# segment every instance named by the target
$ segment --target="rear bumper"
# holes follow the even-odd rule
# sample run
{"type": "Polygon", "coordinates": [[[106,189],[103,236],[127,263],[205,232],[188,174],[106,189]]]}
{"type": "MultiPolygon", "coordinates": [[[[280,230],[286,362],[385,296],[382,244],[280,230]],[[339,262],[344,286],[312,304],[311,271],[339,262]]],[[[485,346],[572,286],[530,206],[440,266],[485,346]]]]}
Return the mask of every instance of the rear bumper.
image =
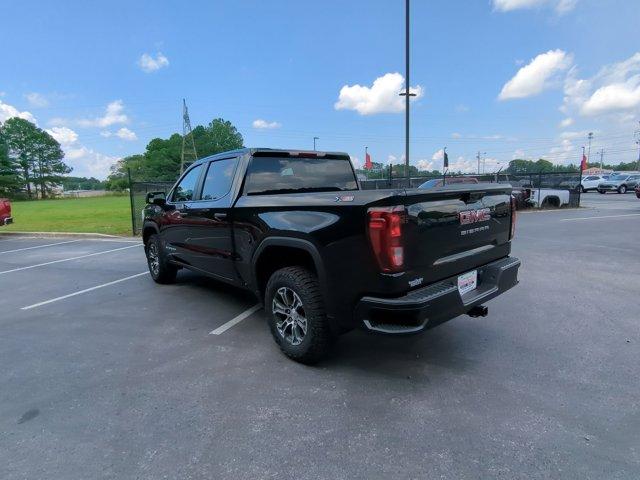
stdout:
{"type": "Polygon", "coordinates": [[[473,308],[507,291],[518,283],[517,275],[521,260],[513,257],[506,258],[478,267],[478,284],[475,290],[460,295],[457,285],[457,276],[452,277],[413,291],[402,297],[395,298],[363,297],[358,303],[355,310],[355,319],[368,330],[390,334],[401,334],[416,333],[431,328],[451,319],[468,312],[473,308]]]}

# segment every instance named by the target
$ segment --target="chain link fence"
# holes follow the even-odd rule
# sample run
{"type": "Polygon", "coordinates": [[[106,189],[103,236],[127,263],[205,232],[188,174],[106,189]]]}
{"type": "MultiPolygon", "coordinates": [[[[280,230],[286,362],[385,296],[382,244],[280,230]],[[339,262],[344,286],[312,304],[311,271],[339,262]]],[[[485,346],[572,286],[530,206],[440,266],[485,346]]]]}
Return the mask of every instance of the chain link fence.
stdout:
{"type": "MultiPolygon", "coordinates": [[[[519,209],[528,208],[530,205],[531,189],[540,189],[566,190],[569,194],[568,207],[580,207],[580,193],[579,188],[580,172],[553,172],[551,173],[495,174],[481,174],[447,175],[446,179],[474,178],[483,183],[508,183],[513,186],[519,209]]],[[[175,182],[159,181],[137,181],[130,183],[130,190],[132,229],[134,235],[140,235],[142,231],[142,212],[145,206],[147,193],[154,192],[164,192],[166,195],[173,186],[175,182]]],[[[361,189],[368,190],[375,189],[406,188],[407,182],[405,178],[397,177],[381,179],[360,179],[361,189]]],[[[442,180],[442,176],[426,175],[409,179],[411,187],[415,188],[429,180],[442,180]]]]}
{"type": "Polygon", "coordinates": [[[142,213],[146,203],[146,194],[152,192],[163,192],[167,194],[174,184],[174,182],[158,181],[160,182],[130,182],[130,188],[129,188],[131,207],[132,230],[134,236],[142,234],[142,213]]]}

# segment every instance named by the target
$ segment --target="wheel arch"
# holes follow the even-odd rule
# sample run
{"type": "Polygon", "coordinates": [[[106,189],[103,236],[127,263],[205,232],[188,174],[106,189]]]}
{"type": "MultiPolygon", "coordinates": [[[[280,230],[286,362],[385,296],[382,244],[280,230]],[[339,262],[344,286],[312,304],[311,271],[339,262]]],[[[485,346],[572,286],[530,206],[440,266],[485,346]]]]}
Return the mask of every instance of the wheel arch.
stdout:
{"type": "Polygon", "coordinates": [[[271,237],[262,241],[255,250],[252,259],[253,282],[260,299],[263,300],[265,288],[271,274],[281,268],[300,265],[311,269],[317,275],[328,313],[330,311],[327,290],[326,273],[322,257],[317,247],[310,240],[288,237],[271,237]]]}
{"type": "Polygon", "coordinates": [[[154,234],[158,234],[159,233],[159,229],[157,225],[155,223],[151,222],[144,222],[143,227],[142,234],[143,244],[146,245],[150,236],[154,234]]]}

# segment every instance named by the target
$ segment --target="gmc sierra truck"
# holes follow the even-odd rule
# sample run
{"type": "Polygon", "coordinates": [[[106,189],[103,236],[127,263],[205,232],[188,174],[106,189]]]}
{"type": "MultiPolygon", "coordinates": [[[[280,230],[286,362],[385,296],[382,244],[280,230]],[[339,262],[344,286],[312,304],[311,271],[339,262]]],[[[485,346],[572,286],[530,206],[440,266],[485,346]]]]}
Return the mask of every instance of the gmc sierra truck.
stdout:
{"type": "Polygon", "coordinates": [[[271,332],[282,352],[295,361],[312,364],[325,356],[338,335],[355,328],[387,334],[421,333],[459,315],[486,316],[485,302],[516,285],[520,260],[509,255],[516,222],[515,204],[509,184],[454,184],[428,189],[360,190],[349,156],[344,153],[278,150],[259,148],[232,151],[201,159],[190,166],[168,193],[149,193],[143,215],[143,239],[151,277],[158,283],[171,283],[182,267],[252,291],[263,304],[271,332]]]}

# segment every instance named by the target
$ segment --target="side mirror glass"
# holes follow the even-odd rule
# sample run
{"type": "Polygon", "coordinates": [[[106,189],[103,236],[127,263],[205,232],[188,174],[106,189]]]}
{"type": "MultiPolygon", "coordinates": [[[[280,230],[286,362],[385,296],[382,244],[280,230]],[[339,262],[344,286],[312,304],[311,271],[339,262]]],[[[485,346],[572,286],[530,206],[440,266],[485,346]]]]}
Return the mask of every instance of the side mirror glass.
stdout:
{"type": "Polygon", "coordinates": [[[146,196],[146,203],[161,206],[165,204],[166,202],[166,194],[163,192],[149,192],[146,196]]]}

